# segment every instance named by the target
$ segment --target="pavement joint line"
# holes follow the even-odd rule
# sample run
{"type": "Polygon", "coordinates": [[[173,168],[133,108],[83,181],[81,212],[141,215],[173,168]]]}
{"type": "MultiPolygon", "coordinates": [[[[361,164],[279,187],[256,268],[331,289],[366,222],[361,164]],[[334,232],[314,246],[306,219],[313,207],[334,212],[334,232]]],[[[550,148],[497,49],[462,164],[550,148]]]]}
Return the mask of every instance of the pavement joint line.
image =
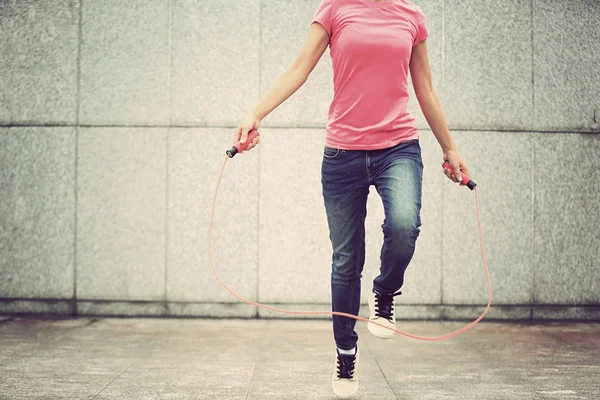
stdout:
{"type": "MultiPolygon", "coordinates": [[[[139,359],[135,359],[131,361],[131,362],[124,370],[120,372],[118,376],[115,377],[95,395],[94,396],[91,400],[93,400],[97,397],[116,380],[119,378],[133,366],[137,363],[138,363],[147,358],[147,356],[139,359]]],[[[159,338],[152,340],[147,345],[145,344],[144,343],[138,347],[142,347],[146,346],[149,348],[147,349],[152,349],[154,345],[158,342],[159,338]]],[[[144,354],[150,354],[151,352],[152,351],[148,351],[144,354]]]]}
{"type": "MultiPolygon", "coordinates": [[[[249,385],[246,393],[245,400],[249,400],[253,384],[257,366],[261,360],[261,355],[264,351],[265,345],[272,337],[272,330],[268,328],[272,321],[267,319],[263,319],[261,324],[263,331],[267,331],[261,335],[260,334],[252,339],[254,343],[254,347],[256,354],[256,360],[254,363],[251,376],[249,385]]],[[[255,320],[260,320],[259,318],[255,318],[255,320]]]]}
{"type": "Polygon", "coordinates": [[[372,356],[387,384],[390,389],[396,400],[398,400],[398,396],[395,391],[391,384],[389,382],[387,377],[383,371],[377,359],[377,358],[370,347],[368,341],[369,340],[365,338],[364,342],[365,342],[367,348],[372,356]]]}
{"type": "Polygon", "coordinates": [[[257,356],[257,361],[255,361],[251,375],[250,380],[246,394],[245,399],[246,400],[248,400],[252,387],[254,379],[254,375],[256,370],[256,367],[258,363],[258,358],[257,356]]]}
{"type": "Polygon", "coordinates": [[[136,361],[132,361],[132,363],[125,368],[119,375],[114,378],[105,386],[95,395],[94,396],[91,400],[93,400],[97,397],[109,386],[117,379],[123,375],[135,362],[136,361]]]}

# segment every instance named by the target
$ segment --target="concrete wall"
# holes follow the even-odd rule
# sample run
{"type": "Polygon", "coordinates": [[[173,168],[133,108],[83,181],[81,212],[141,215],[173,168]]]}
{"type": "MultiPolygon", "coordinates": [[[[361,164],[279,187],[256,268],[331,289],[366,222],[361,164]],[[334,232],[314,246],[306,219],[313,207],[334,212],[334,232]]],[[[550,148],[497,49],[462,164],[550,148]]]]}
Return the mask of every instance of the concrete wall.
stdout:
{"type": "MultiPolygon", "coordinates": [[[[234,1],[150,0],[9,0],[0,2],[0,312],[98,315],[241,316],[274,315],[237,302],[214,280],[207,258],[206,240],[213,190],[234,127],[294,58],[305,37],[319,0],[238,0],[234,1]]],[[[418,0],[430,27],[429,52],[433,79],[452,133],[479,186],[484,235],[494,293],[493,319],[600,319],[600,166],[600,69],[600,3],[594,0],[523,0],[499,1],[418,0]]],[[[330,56],[327,51],[307,83],[263,121],[260,147],[228,163],[216,211],[213,253],[219,273],[236,291],[250,299],[297,309],[329,309],[330,247],[320,187],[320,165],[327,110],[333,94],[330,56]]],[[[425,169],[422,232],[400,301],[400,315],[412,318],[475,318],[486,304],[486,288],[479,249],[473,193],[449,183],[441,172],[441,152],[413,97],[410,107],[421,129],[425,169]]],[[[382,206],[376,194],[370,197],[363,296],[376,273],[381,237],[382,206]]]]}

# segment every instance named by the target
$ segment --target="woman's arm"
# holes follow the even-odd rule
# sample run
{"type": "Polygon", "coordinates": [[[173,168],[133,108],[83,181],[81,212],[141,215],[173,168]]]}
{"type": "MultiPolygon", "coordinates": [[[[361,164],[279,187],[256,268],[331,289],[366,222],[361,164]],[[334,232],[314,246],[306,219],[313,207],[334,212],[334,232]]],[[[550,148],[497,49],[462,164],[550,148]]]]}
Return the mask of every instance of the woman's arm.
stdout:
{"type": "Polygon", "coordinates": [[[438,98],[432,86],[431,75],[427,49],[427,38],[413,48],[410,63],[410,72],[416,96],[420,105],[422,111],[429,125],[441,147],[443,152],[443,159],[449,161],[454,173],[454,174],[444,169],[444,173],[455,182],[461,182],[460,170],[468,174],[468,167],[457,151],[452,137],[449,130],[438,98]]]}
{"type": "MultiPolygon", "coordinates": [[[[253,129],[258,129],[261,120],[298,90],[306,81],[329,44],[329,36],[326,30],[319,23],[312,23],[304,44],[291,64],[279,77],[269,90],[260,100],[256,105],[245,117],[234,133],[234,145],[238,140],[243,143],[245,142],[249,131],[253,129]]],[[[259,136],[248,147],[245,151],[249,150],[259,142],[259,136]]]]}

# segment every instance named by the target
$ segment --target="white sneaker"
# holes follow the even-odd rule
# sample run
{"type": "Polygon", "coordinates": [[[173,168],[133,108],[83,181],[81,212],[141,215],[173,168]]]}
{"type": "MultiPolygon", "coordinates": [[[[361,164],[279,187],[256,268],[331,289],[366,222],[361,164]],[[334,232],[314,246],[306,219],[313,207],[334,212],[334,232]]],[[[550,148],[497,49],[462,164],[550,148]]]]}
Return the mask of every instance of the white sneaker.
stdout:
{"type": "MultiPolygon", "coordinates": [[[[370,320],[390,328],[396,329],[395,310],[395,296],[400,295],[401,291],[394,294],[375,293],[377,292],[373,291],[369,295],[370,320]]],[[[386,339],[393,337],[395,332],[369,322],[368,325],[368,330],[375,336],[379,338],[386,339]]]]}
{"type": "Polygon", "coordinates": [[[337,398],[342,399],[349,399],[357,393],[358,389],[358,376],[356,363],[357,363],[359,357],[358,346],[356,346],[356,351],[354,355],[348,355],[340,354],[336,347],[336,357],[332,382],[333,391],[337,398]]]}

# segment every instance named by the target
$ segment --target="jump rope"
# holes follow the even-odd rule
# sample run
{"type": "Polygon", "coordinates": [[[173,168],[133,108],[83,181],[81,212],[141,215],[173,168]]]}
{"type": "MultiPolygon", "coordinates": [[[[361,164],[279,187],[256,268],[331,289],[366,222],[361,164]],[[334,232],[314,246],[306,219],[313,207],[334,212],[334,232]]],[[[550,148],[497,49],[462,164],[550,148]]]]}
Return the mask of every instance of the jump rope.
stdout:
{"type": "MultiPolygon", "coordinates": [[[[236,298],[244,303],[280,313],[292,315],[334,315],[344,317],[352,318],[358,321],[369,322],[376,325],[412,339],[427,341],[436,341],[449,338],[465,331],[473,327],[483,319],[489,310],[492,302],[492,291],[484,248],[478,196],[476,185],[464,172],[461,172],[462,179],[459,185],[466,186],[474,192],[479,233],[479,239],[488,292],[488,303],[483,313],[475,320],[469,324],[457,330],[440,336],[426,337],[411,334],[395,329],[389,327],[362,317],[342,312],[330,311],[300,311],[286,310],[252,301],[244,298],[236,293],[230,288],[225,283],[220,277],[217,272],[212,258],[211,241],[216,202],[220,184],[226,164],[229,158],[233,158],[237,153],[243,151],[259,134],[258,130],[253,130],[248,133],[247,140],[243,143],[238,142],[235,146],[225,152],[227,155],[224,161],[218,178],[213,201],[208,236],[208,254],[213,273],[216,278],[223,287],[236,298]]],[[[449,161],[445,161],[442,167],[447,170],[452,171],[449,161]]]]}

